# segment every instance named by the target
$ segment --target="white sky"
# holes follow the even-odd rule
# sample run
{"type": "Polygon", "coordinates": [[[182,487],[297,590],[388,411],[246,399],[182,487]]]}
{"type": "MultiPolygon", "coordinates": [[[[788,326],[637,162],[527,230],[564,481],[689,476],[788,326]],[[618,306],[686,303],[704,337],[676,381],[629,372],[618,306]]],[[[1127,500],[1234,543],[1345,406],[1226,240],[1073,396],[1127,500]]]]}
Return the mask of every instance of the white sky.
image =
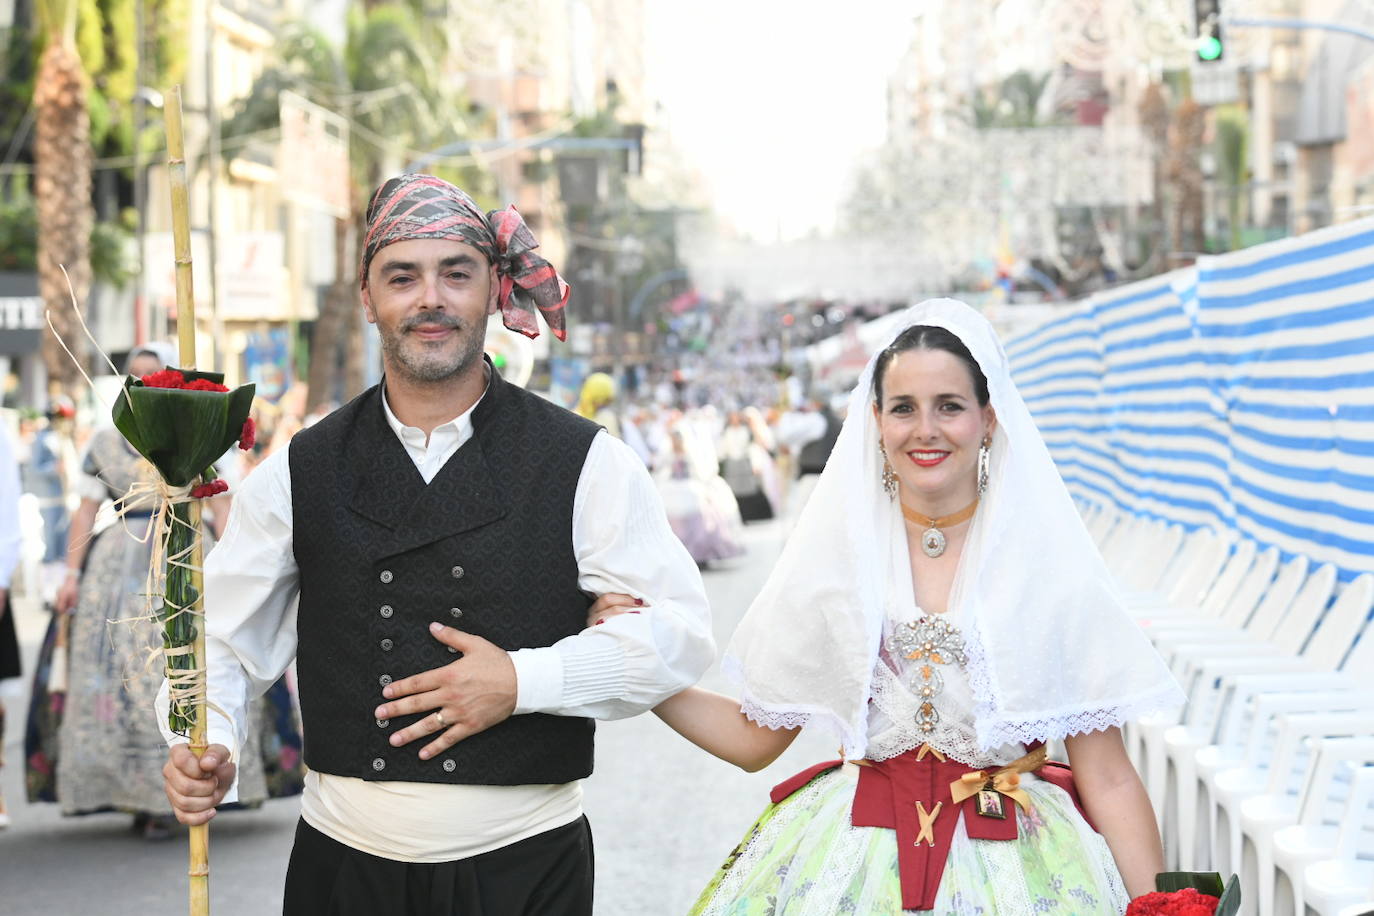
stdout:
{"type": "Polygon", "coordinates": [[[831,226],[852,165],[861,151],[877,146],[884,139],[887,79],[910,39],[912,19],[922,0],[830,0],[648,0],[646,65],[650,96],[664,104],[673,138],[685,161],[705,175],[716,211],[726,223],[761,240],[796,237],[831,226]]]}

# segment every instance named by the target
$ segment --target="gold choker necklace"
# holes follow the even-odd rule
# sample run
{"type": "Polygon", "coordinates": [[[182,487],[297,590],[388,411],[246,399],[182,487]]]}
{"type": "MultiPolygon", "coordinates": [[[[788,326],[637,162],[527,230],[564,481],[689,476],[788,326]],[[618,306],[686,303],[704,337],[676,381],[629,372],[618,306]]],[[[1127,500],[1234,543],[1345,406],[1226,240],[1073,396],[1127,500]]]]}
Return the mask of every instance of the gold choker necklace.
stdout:
{"type": "Polygon", "coordinates": [[[950,515],[934,518],[919,513],[904,504],[901,507],[903,515],[908,521],[924,527],[921,537],[921,548],[926,555],[932,558],[939,558],[945,551],[947,543],[946,536],[940,529],[967,521],[972,517],[979,503],[979,499],[975,498],[973,502],[960,511],[950,515]]]}

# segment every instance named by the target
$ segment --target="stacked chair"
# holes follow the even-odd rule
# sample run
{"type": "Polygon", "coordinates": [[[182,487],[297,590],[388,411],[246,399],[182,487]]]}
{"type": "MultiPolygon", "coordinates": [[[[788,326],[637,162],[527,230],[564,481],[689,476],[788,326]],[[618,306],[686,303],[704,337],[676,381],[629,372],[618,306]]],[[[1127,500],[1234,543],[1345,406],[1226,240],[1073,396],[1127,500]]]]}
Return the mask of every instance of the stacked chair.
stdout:
{"type": "Polygon", "coordinates": [[[1095,505],[1080,508],[1132,612],[1188,694],[1188,705],[1176,714],[1150,716],[1125,728],[1126,744],[1159,816],[1168,868],[1240,874],[1246,911],[1264,916],[1367,916],[1374,911],[1374,620],[1374,574],[1338,584],[1337,570],[1227,532],[1196,530],[1095,505]]]}

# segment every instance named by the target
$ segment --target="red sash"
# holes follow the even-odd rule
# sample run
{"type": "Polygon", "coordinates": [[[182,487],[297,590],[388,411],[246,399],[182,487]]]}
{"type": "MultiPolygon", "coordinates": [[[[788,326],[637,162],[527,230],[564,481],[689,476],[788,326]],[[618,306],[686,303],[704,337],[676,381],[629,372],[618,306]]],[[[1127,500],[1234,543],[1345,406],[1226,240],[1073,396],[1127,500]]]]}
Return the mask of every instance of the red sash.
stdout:
{"type": "MultiPolygon", "coordinates": [[[[1015,840],[1018,835],[1014,801],[1005,797],[1005,819],[977,814],[976,795],[955,805],[950,785],[977,769],[951,759],[941,760],[936,754],[915,749],[880,762],[862,761],[851,814],[852,826],[890,828],[896,831],[903,909],[932,910],[961,811],[969,838],[989,840],[1015,840]]],[[[769,795],[776,805],[821,774],[844,763],[841,759],[815,765],[777,785],[769,795]]],[[[1035,772],[1039,777],[1066,790],[1087,821],[1069,770],[1065,764],[1049,762],[1035,772]]]]}

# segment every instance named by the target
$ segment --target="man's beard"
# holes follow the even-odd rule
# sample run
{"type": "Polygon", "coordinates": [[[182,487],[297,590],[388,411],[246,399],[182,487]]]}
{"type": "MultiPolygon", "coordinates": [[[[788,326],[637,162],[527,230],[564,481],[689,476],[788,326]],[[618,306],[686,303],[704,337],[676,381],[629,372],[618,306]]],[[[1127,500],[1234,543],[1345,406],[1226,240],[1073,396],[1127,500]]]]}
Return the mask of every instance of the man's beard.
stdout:
{"type": "Polygon", "coordinates": [[[442,313],[413,316],[401,322],[393,332],[388,333],[379,327],[382,349],[388,368],[417,382],[437,382],[447,380],[468,370],[480,359],[484,348],[485,327],[472,327],[457,317],[442,313]],[[446,351],[432,350],[422,343],[416,348],[408,351],[403,345],[407,333],[417,328],[435,326],[458,329],[460,347],[458,352],[451,355],[446,351]]]}

